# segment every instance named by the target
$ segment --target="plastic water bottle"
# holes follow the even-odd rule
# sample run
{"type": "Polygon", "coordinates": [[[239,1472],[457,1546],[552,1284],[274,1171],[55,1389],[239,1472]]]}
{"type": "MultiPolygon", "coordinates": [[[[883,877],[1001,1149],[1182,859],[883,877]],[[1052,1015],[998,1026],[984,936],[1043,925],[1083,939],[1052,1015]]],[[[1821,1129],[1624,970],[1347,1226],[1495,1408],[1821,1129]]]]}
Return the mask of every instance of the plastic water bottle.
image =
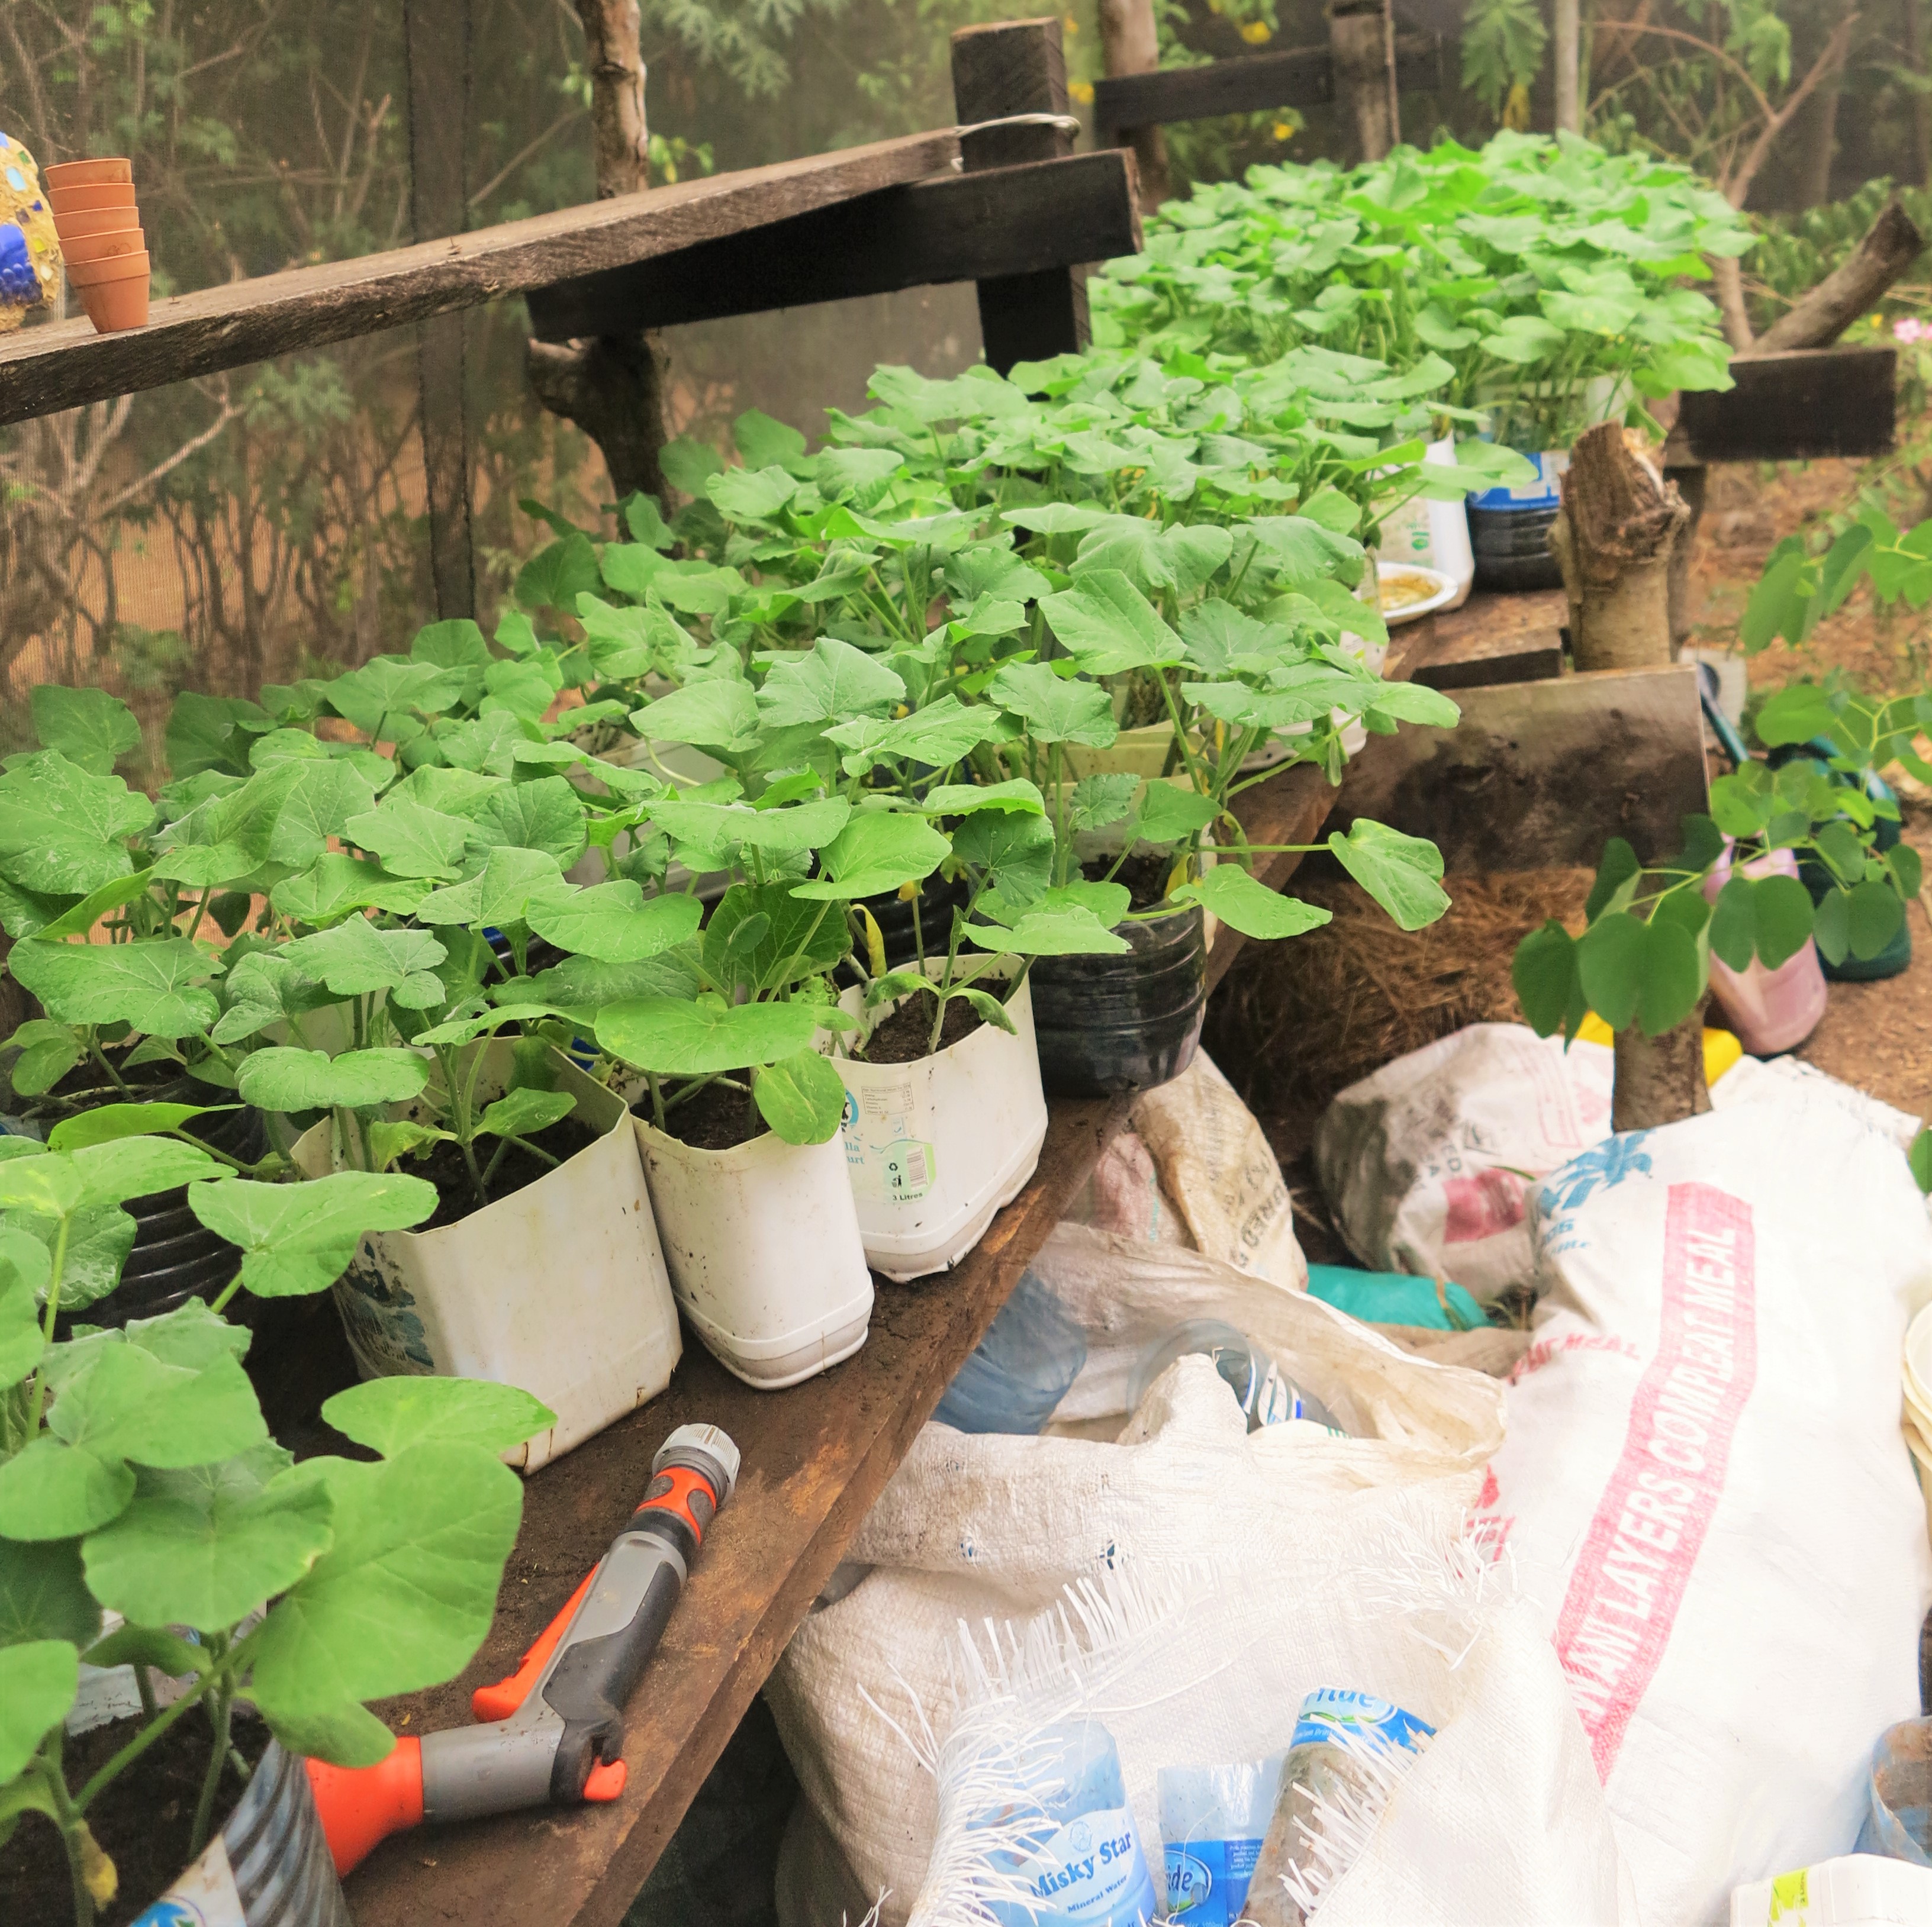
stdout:
{"type": "Polygon", "coordinates": [[[1305,1696],[1283,1769],[1280,1795],[1247,1890],[1246,1918],[1258,1927],[1301,1927],[1328,1887],[1360,1854],[1391,1792],[1434,1728],[1384,1699],[1347,1689],[1323,1688],[1305,1696]]]}
{"type": "Polygon", "coordinates": [[[1052,1289],[1029,1269],[1002,1307],[982,1340],[949,1385],[933,1415],[936,1420],[963,1432],[1036,1434],[1069,1390],[1086,1361],[1087,1343],[1083,1329],[1069,1317],[1052,1289]]]}
{"type": "Polygon", "coordinates": [[[1129,1410],[1136,1410],[1148,1389],[1178,1357],[1196,1353],[1210,1356],[1246,1417],[1249,1431],[1293,1419],[1309,1420],[1341,1434],[1344,1430],[1327,1408],[1283,1374],[1264,1349],[1254,1344],[1236,1328],[1221,1320],[1198,1318],[1178,1324],[1144,1351],[1137,1363],[1129,1392],[1129,1410]]]}
{"type": "Polygon", "coordinates": [[[1018,1851],[1000,1851],[991,1856],[992,1865],[1009,1884],[1016,1881],[1025,1887],[1027,1899],[987,1898],[987,1911],[1000,1927],[1141,1927],[1155,1920],[1157,1898],[1128,1803],[1116,1745],[1105,1726],[1094,1720],[1070,1720],[1051,1728],[1028,1751],[1026,1784],[1006,1812],[988,1816],[981,1825],[1010,1825],[1015,1818],[1036,1820],[1018,1851]]]}

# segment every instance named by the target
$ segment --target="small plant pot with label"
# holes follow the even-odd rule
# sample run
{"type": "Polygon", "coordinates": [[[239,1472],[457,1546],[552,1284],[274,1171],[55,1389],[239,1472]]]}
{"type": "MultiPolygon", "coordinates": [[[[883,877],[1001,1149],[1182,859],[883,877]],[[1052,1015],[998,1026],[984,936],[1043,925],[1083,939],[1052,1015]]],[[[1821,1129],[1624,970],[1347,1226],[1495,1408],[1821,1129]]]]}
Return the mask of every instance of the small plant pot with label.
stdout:
{"type": "Polygon", "coordinates": [[[634,1113],[633,1119],[676,1300],[706,1348],[738,1378],[760,1389],[778,1389],[800,1383],[857,1352],[867,1338],[874,1293],[840,1134],[818,1144],[791,1145],[770,1130],[716,1149],[684,1141],[634,1113]]]}
{"type": "Polygon", "coordinates": [[[127,204],[82,212],[71,213],[58,217],[55,225],[64,256],[70,242],[109,232],[124,231],[140,223],[139,211],[127,204]]]}
{"type": "Polygon", "coordinates": [[[88,183],[64,187],[48,185],[48,196],[58,227],[68,216],[90,213],[108,208],[132,210],[136,205],[135,190],[130,182],[88,183]]]}
{"type": "MultiPolygon", "coordinates": [[[[633,1130],[622,1100],[555,1053],[556,1088],[576,1097],[577,1109],[552,1130],[590,1139],[576,1151],[556,1140],[560,1163],[478,1209],[452,1211],[449,1196],[428,1230],[367,1233],[334,1291],[362,1377],[436,1374],[516,1385],[556,1412],[556,1423],[508,1455],[512,1463],[534,1471],[662,1392],[682,1353],[680,1329],[633,1130]]],[[[326,1119],[297,1142],[293,1159],[307,1176],[344,1164],[326,1119]]],[[[503,1091],[513,1064],[508,1044],[492,1044],[478,1079],[479,1101],[503,1091]]]]}
{"type": "Polygon", "coordinates": [[[101,157],[46,165],[41,170],[43,181],[51,193],[89,187],[121,185],[132,186],[131,160],[125,157],[101,157]]]}
{"type": "MultiPolygon", "coordinates": [[[[1048,1119],[1034,1030],[1030,985],[1024,981],[1004,1002],[1014,1034],[982,1020],[962,999],[947,1004],[947,1032],[970,1020],[958,1040],[906,1061],[883,1060],[894,1036],[886,1021],[896,1015],[902,1027],[914,1015],[929,1023],[934,1007],[923,992],[873,1011],[868,1044],[883,1047],[878,1062],[868,1054],[842,1054],[836,1061],[848,1094],[842,1137],[867,1261],[886,1278],[902,1282],[952,1267],[976,1246],[997,1211],[1018,1194],[1036,1169],[1048,1119]]],[[[846,1007],[858,1014],[861,998],[848,992],[846,1007]]],[[[993,978],[982,975],[977,984],[994,991],[993,978]]],[[[932,960],[928,972],[938,975],[944,964],[932,960]]]]}
{"type": "Polygon", "coordinates": [[[139,226],[130,226],[117,229],[106,230],[92,235],[76,237],[62,242],[62,257],[69,270],[146,251],[145,230],[139,226]]]}

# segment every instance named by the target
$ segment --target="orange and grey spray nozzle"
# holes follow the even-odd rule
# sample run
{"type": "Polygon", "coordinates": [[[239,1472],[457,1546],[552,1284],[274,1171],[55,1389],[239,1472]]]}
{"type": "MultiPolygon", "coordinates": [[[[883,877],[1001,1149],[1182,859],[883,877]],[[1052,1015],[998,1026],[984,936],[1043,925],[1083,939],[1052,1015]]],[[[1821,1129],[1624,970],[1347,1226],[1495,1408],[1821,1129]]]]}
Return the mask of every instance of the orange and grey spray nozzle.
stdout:
{"type": "Polygon", "coordinates": [[[310,1760],[308,1772],[338,1874],[346,1875],[388,1834],[409,1827],[548,1804],[615,1800],[625,1787],[622,1710],[677,1599],[704,1532],[735,1486],[740,1456],[731,1440],[716,1426],[680,1426],[656,1455],[650,1491],[595,1568],[506,1679],[472,1695],[472,1711],[489,1723],[404,1739],[374,1767],[340,1769],[310,1760]]]}

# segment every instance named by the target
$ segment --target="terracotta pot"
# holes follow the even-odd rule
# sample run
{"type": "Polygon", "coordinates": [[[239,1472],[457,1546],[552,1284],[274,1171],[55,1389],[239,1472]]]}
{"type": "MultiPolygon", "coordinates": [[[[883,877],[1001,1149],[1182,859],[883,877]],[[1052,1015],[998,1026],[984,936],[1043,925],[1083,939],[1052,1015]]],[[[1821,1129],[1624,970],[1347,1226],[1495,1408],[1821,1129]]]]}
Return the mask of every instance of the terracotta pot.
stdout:
{"type": "Polygon", "coordinates": [[[64,215],[112,208],[132,209],[136,205],[135,190],[130,184],[82,186],[65,189],[49,188],[47,191],[57,223],[64,215]]]}
{"type": "Polygon", "coordinates": [[[144,229],[134,226],[88,236],[78,236],[62,240],[62,252],[70,272],[74,266],[96,262],[146,250],[144,229]]]}
{"type": "Polygon", "coordinates": [[[40,169],[44,185],[52,191],[98,185],[132,184],[131,162],[123,158],[100,158],[48,165],[40,169]]]}
{"type": "Polygon", "coordinates": [[[151,266],[149,253],[142,250],[100,260],[68,263],[67,271],[70,285],[79,288],[148,274],[151,266]]]}
{"type": "Polygon", "coordinates": [[[105,265],[116,268],[128,264],[128,274],[88,283],[75,283],[82,304],[98,333],[111,333],[146,325],[148,319],[150,283],[147,255],[124,256],[105,265]]]}
{"type": "Polygon", "coordinates": [[[115,207],[56,217],[55,226],[64,251],[70,241],[105,233],[124,231],[140,220],[138,211],[124,207],[115,207]]]}

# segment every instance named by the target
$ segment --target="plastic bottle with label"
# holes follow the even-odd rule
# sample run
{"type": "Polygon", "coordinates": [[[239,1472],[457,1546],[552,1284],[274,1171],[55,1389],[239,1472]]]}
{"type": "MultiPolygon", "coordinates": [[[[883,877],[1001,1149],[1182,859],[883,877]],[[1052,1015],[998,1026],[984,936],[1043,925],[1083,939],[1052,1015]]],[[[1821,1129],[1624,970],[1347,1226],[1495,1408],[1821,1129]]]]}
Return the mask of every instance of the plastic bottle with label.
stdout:
{"type": "Polygon", "coordinates": [[[1024,1887],[1026,1898],[987,1898],[987,1912],[999,1927],[1143,1927],[1156,1917],[1157,1898],[1126,1794],[1118,1750],[1110,1732],[1096,1720],[1074,1719],[1051,1727],[1028,1751],[1027,1783],[1007,1809],[986,1815],[980,1825],[1003,1827],[1036,1818],[1017,1851],[1003,1849],[989,1857],[995,1872],[1024,1887]]]}
{"type": "Polygon", "coordinates": [[[1084,1330],[1069,1316],[1051,1288],[1029,1268],[982,1339],[950,1383],[933,1415],[934,1420],[963,1432],[1037,1434],[1069,1389],[1085,1362],[1088,1348],[1084,1330]]]}
{"type": "Polygon", "coordinates": [[[1304,1697],[1282,1771],[1280,1794],[1246,1894],[1246,1918],[1257,1927],[1301,1927],[1326,1889],[1354,1860],[1371,1833],[1393,1788],[1435,1728],[1401,1707],[1373,1695],[1346,1689],[1323,1687],[1304,1697]]]}
{"type": "Polygon", "coordinates": [[[1147,1348],[1137,1362],[1129,1391],[1128,1410],[1136,1410],[1150,1387],[1178,1358],[1196,1353],[1208,1356],[1236,1397],[1251,1431],[1291,1420],[1308,1420],[1343,1436],[1346,1431],[1326,1407],[1282,1374],[1268,1353],[1232,1326],[1219,1320],[1196,1319],[1178,1323],[1147,1348]]]}

